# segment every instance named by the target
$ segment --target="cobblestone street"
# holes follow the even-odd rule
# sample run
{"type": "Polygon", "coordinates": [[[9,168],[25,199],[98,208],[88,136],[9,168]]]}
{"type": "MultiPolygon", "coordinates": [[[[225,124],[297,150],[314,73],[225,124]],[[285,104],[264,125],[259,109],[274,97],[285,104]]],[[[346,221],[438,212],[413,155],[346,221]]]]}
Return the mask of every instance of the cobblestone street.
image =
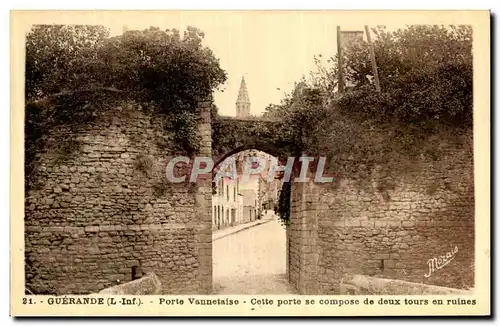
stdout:
{"type": "Polygon", "coordinates": [[[295,289],[289,284],[286,275],[286,235],[285,230],[274,215],[268,215],[269,222],[258,225],[213,241],[213,268],[214,290],[215,294],[287,294],[296,293],[295,289]]]}

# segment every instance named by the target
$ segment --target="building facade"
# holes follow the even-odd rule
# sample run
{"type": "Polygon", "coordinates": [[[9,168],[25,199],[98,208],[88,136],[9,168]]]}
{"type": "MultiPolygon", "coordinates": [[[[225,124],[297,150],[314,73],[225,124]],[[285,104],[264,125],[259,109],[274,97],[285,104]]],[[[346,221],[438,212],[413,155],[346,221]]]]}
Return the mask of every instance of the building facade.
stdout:
{"type": "Polygon", "coordinates": [[[241,189],[243,201],[242,206],[242,223],[246,223],[254,221],[259,218],[258,214],[258,210],[257,193],[254,189],[241,189]]]}
{"type": "Polygon", "coordinates": [[[212,198],[212,221],[213,229],[219,229],[236,225],[241,223],[242,217],[243,198],[239,191],[239,181],[228,178],[220,178],[217,182],[212,198]]]}
{"type": "Polygon", "coordinates": [[[259,187],[260,207],[262,211],[274,210],[275,205],[278,203],[279,195],[280,190],[281,192],[282,184],[282,180],[275,178],[270,182],[267,178],[260,178],[259,183],[259,187]]]}
{"type": "Polygon", "coordinates": [[[279,174],[275,174],[269,181],[269,175],[271,168],[272,156],[268,154],[265,154],[264,158],[267,166],[259,179],[258,187],[259,199],[259,207],[261,211],[266,211],[273,210],[278,201],[279,192],[282,187],[282,179],[279,174]]]}

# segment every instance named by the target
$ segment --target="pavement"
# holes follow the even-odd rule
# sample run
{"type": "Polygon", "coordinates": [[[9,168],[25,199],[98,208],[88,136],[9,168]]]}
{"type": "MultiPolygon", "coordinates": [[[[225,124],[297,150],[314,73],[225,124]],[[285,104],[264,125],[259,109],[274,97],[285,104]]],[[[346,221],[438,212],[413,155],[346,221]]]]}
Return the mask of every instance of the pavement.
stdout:
{"type": "Polygon", "coordinates": [[[237,233],[252,227],[266,223],[273,221],[270,218],[264,219],[265,218],[261,219],[250,222],[244,224],[240,224],[235,226],[213,231],[212,234],[212,240],[214,241],[225,237],[232,234],[237,233]]]}
{"type": "Polygon", "coordinates": [[[289,283],[286,276],[286,232],[285,227],[281,225],[276,216],[272,215],[265,219],[252,222],[229,230],[221,230],[214,232],[213,251],[213,270],[214,294],[297,294],[296,290],[289,283]]]}

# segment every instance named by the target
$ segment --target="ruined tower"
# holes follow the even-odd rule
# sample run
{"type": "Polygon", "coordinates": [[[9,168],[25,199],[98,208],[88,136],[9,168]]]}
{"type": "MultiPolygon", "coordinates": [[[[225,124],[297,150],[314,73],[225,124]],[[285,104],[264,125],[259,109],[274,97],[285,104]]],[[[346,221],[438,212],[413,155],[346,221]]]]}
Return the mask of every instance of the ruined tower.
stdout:
{"type": "Polygon", "coordinates": [[[249,117],[250,115],[250,102],[248,93],[244,77],[242,77],[241,83],[236,102],[236,116],[241,118],[244,117],[249,117]]]}

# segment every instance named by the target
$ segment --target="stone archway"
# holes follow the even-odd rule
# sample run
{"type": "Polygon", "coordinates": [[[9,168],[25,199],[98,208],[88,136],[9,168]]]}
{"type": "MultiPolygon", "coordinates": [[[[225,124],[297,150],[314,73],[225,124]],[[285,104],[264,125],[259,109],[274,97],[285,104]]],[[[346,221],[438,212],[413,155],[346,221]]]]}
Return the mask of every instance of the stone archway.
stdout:
{"type": "MultiPolygon", "coordinates": [[[[199,107],[200,121],[199,128],[203,146],[198,153],[202,155],[212,157],[214,167],[218,166],[221,162],[229,156],[247,149],[254,149],[268,153],[278,158],[285,158],[289,156],[299,156],[301,153],[291,153],[293,146],[281,142],[275,135],[275,126],[281,122],[257,118],[241,119],[229,117],[218,117],[212,122],[211,102],[202,102],[199,107]]],[[[287,247],[287,260],[286,272],[289,282],[302,294],[313,294],[318,291],[317,276],[318,256],[316,247],[317,219],[316,209],[317,195],[312,184],[297,183],[292,185],[291,207],[290,222],[286,229],[287,247]]],[[[213,175],[200,185],[197,197],[198,201],[200,220],[212,222],[212,201],[211,196],[213,175]]],[[[213,255],[204,256],[212,263],[213,255]]],[[[210,265],[210,276],[213,280],[213,272],[210,265]]],[[[206,230],[212,230],[207,224],[206,230]]],[[[209,248],[212,250],[212,243],[209,248]]]]}
{"type": "Polygon", "coordinates": [[[234,155],[247,150],[254,150],[266,153],[277,158],[282,158],[284,153],[278,149],[278,148],[271,144],[267,143],[263,141],[257,141],[253,142],[249,142],[231,149],[227,150],[224,152],[219,154],[213,155],[213,171],[224,161],[228,158],[234,155]]]}
{"type": "MultiPolygon", "coordinates": [[[[454,279],[437,276],[432,280],[425,277],[427,259],[440,255],[434,248],[458,244],[465,248],[474,247],[473,153],[470,149],[469,134],[465,133],[456,144],[443,139],[442,145],[451,155],[434,162],[418,161],[412,174],[390,187],[382,186],[391,179],[380,172],[369,178],[367,187],[359,186],[359,180],[367,178],[363,173],[340,174],[333,186],[310,183],[292,183],[291,210],[290,224],[287,230],[287,236],[290,241],[289,280],[301,294],[332,294],[341,292],[340,282],[350,275],[374,275],[414,282],[451,286],[463,281],[473,283],[473,273],[463,276],[463,270],[470,270],[470,264],[474,259],[473,250],[464,250],[460,259],[454,260],[455,264],[448,268],[454,279]],[[454,231],[460,237],[442,237],[443,226],[454,231]],[[453,188],[448,181],[436,188],[435,180],[457,180],[457,187],[453,188]],[[465,221],[460,220],[455,216],[465,216],[465,221]],[[435,244],[429,249],[429,241],[435,244]]],[[[275,133],[280,122],[260,119],[240,119],[225,117],[217,117],[206,127],[207,144],[210,144],[209,152],[216,162],[243,148],[267,149],[277,156],[298,156],[303,153],[287,153],[290,144],[281,143],[275,133]]],[[[338,165],[350,165],[350,158],[342,157],[338,165]]]]}
{"type": "MultiPolygon", "coordinates": [[[[144,273],[153,272],[161,279],[164,294],[211,294],[213,289],[212,248],[212,172],[199,177],[196,183],[165,183],[163,175],[167,164],[176,153],[165,149],[165,144],[153,141],[166,130],[144,105],[132,100],[108,98],[103,94],[106,115],[81,130],[58,128],[50,130],[50,138],[64,139],[69,135],[80,144],[73,155],[60,161],[58,150],[44,151],[40,157],[36,175],[39,187],[27,190],[24,218],[26,258],[25,281],[31,292],[62,294],[90,293],[132,279],[132,270],[139,266],[144,273]]],[[[346,281],[345,275],[376,275],[388,278],[444,286],[455,286],[464,282],[474,285],[474,225],[475,217],[473,153],[470,147],[472,135],[467,132],[455,143],[444,140],[442,144],[448,155],[432,162],[421,161],[411,176],[391,186],[378,183],[392,180],[384,177],[371,178],[367,188],[360,187],[358,182],[364,175],[341,175],[334,187],[308,183],[292,183],[291,219],[288,227],[289,251],[288,278],[301,294],[340,294],[340,279],[346,281]],[[435,278],[427,278],[427,260],[443,254],[435,248],[460,248],[456,259],[447,268],[447,274],[436,274],[435,278]]],[[[195,156],[212,157],[216,163],[233,152],[248,148],[264,150],[278,157],[290,155],[291,144],[281,143],[276,132],[280,122],[260,119],[240,119],[211,116],[211,100],[198,103],[201,146],[195,156]]],[[[63,108],[67,97],[49,101],[43,105],[63,108]]]]}

